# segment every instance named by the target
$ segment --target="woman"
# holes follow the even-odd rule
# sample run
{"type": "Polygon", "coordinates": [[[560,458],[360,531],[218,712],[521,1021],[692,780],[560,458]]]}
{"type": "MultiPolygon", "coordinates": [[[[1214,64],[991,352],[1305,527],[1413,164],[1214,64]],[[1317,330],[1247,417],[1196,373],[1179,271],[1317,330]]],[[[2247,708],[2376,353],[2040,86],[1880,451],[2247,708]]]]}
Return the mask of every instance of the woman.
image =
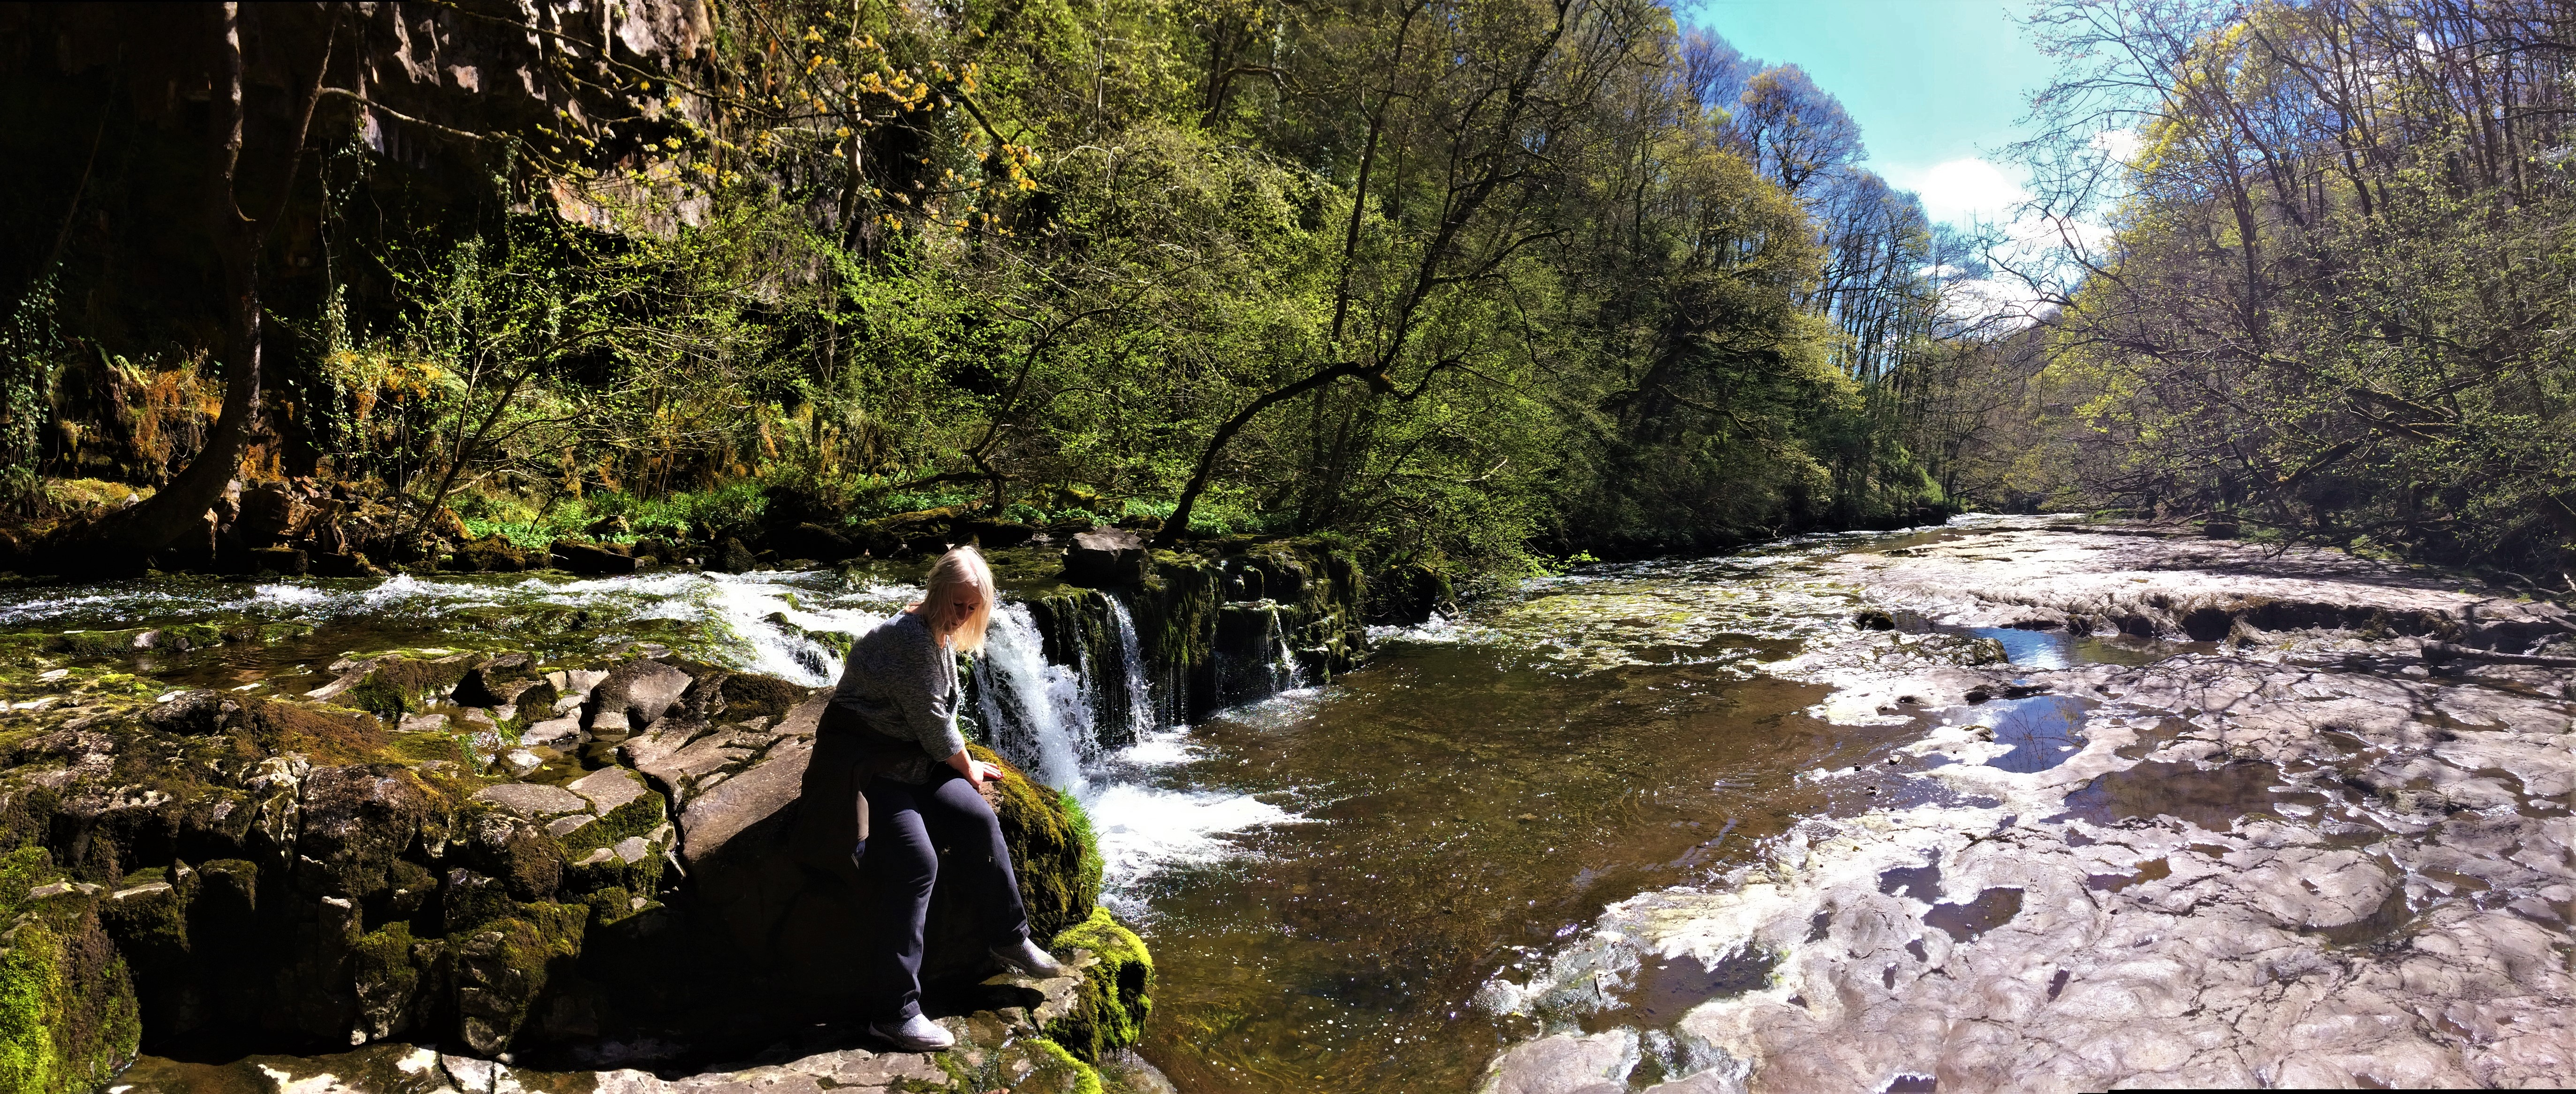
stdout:
{"type": "Polygon", "coordinates": [[[975,910],[994,959],[1027,975],[1060,976],[1064,968],[1027,936],[1028,924],[997,818],[978,788],[1002,776],[998,768],[971,758],[955,721],[960,694],[956,653],[981,651],[995,601],[991,571],[973,547],[950,550],[931,569],[924,598],[856,640],[821,724],[802,791],[807,820],[801,838],[808,855],[853,864],[872,914],[862,981],[884,1010],[870,1017],[869,1031],[907,1051],[949,1048],[954,1037],[921,1015],[918,977],[923,952],[925,915],[939,869],[938,848],[949,847],[967,905],[975,910]]]}

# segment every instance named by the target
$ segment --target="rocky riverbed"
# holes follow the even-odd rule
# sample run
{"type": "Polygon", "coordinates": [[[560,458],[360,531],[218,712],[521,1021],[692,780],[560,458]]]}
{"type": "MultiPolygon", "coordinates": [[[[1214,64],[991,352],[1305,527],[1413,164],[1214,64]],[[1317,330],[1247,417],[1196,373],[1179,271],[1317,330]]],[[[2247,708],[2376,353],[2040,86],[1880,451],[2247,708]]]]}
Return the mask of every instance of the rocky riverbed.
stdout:
{"type": "Polygon", "coordinates": [[[803,861],[792,851],[798,794],[838,650],[914,595],[902,572],[674,573],[616,577],[294,579],[258,585],[166,577],[108,586],[24,587],[1,599],[0,661],[0,1089],[21,1090],[614,1090],[790,1088],[1089,1091],[1163,1089],[1158,1073],[1129,1052],[1152,1005],[1153,961],[1139,938],[1099,903],[1106,864],[1074,787],[1085,755],[1179,713],[1266,694],[1282,680],[1346,669],[1359,651],[1358,574],[1349,557],[1287,542],[1148,557],[1129,537],[1099,550],[1005,555],[1011,598],[969,680],[979,754],[1010,771],[987,795],[1002,819],[1035,935],[1071,960],[1080,975],[1039,983],[987,975],[981,946],[942,927],[969,921],[934,891],[924,1002],[962,1038],[950,1053],[878,1055],[851,1019],[867,1006],[848,987],[865,896],[844,863],[803,861]]]}
{"type": "Polygon", "coordinates": [[[998,798],[1032,910],[1082,976],[1047,982],[987,976],[968,947],[934,938],[935,1011],[964,1041],[948,1054],[881,1053],[854,1030],[836,983],[851,892],[795,862],[781,842],[835,644],[915,595],[900,573],[434,576],[22,589],[0,599],[0,920],[0,1065],[19,1088],[149,1091],[1161,1090],[1613,1091],[2083,1089],[2122,1085],[2544,1085],[2568,1078],[2569,618],[2558,607],[2332,552],[2280,551],[2156,529],[1979,517],[1952,528],[1801,538],[1722,558],[1601,566],[1530,582],[1419,626],[1357,627],[1361,578],[1344,558],[1293,542],[1145,558],[1059,582],[1053,555],[1020,566],[975,679],[977,733],[1026,770],[998,798]]]}
{"type": "Polygon", "coordinates": [[[1480,1089],[1501,1094],[1852,1090],[2072,1090],[2135,1087],[2555,1087],[2576,1079],[2576,976],[2569,975],[2576,879],[2568,612],[2438,574],[2317,551],[2202,539],[2179,530],[2012,520],[1819,560],[1818,577],[1862,590],[1853,627],[1765,670],[1835,689],[1810,713],[1843,725],[1911,726],[1917,737],[1872,766],[1807,771],[1802,782],[1863,790],[1873,806],[1808,817],[1717,881],[1620,900],[1533,976],[1489,981],[1480,999],[1493,1010],[1536,1017],[1545,1031],[1497,1056],[1480,1089]]]}

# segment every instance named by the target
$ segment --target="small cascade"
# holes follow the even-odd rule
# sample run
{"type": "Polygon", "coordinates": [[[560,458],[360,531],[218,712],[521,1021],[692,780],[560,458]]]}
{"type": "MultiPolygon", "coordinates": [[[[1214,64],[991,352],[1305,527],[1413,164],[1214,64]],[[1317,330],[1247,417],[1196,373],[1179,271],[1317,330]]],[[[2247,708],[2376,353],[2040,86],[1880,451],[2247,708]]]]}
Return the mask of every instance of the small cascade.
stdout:
{"type": "MultiPolygon", "coordinates": [[[[827,599],[812,592],[751,576],[703,575],[684,594],[694,599],[706,618],[730,632],[746,651],[742,667],[810,686],[830,686],[840,677],[843,653],[815,639],[820,634],[862,635],[892,616],[881,601],[866,607],[822,605],[807,607],[807,601],[827,599]]],[[[888,587],[871,592],[899,596],[910,590],[888,587]]]]}
{"type": "Polygon", "coordinates": [[[1115,688],[1107,681],[1096,684],[1107,701],[1102,706],[1119,720],[1103,724],[1104,735],[1123,729],[1123,743],[1133,743],[1167,722],[1155,699],[1148,679],[1145,654],[1130,612],[1123,600],[1116,595],[1104,594],[1110,626],[1116,642],[1119,679],[1115,688]]]}
{"type": "Polygon", "coordinates": [[[1285,629],[1274,624],[1276,643],[1271,666],[1273,694],[1307,688],[1309,682],[1304,666],[1295,656],[1286,639],[1285,629]]]}
{"type": "Polygon", "coordinates": [[[1036,774],[1040,780],[1059,789],[1078,790],[1083,786],[1082,766],[1093,741],[1091,710],[1082,676],[1072,667],[1050,664],[1043,655],[1043,641],[1026,606],[1006,603],[995,611],[982,655],[974,661],[977,713],[995,750],[1036,774]]]}

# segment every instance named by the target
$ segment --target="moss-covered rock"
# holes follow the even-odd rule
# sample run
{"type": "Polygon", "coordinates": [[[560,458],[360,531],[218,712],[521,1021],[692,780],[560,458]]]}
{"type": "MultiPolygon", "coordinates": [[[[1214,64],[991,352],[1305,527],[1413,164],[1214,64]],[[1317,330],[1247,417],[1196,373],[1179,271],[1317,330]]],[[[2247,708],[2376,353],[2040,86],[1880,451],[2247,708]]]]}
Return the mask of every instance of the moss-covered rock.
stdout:
{"type": "Polygon", "coordinates": [[[29,1094],[61,1094],[98,1089],[137,1054],[141,1034],[140,1013],[125,963],[99,921],[96,892],[67,887],[48,895],[37,885],[55,872],[42,848],[21,847],[0,860],[0,959],[0,1089],[29,1094]]]}
{"type": "MultiPolygon", "coordinates": [[[[316,698],[205,689],[154,702],[165,687],[128,673],[81,667],[6,697],[77,692],[82,703],[32,727],[0,730],[0,847],[26,844],[46,871],[102,886],[57,897],[85,914],[47,919],[23,935],[44,945],[11,951],[11,998],[75,1017],[26,1017],[11,1028],[24,1080],[0,1088],[54,1089],[137,1047],[136,1016],[153,1037],[262,1051],[353,1038],[405,1037],[525,1051],[688,1019],[704,992],[749,993],[787,1019],[808,1007],[850,1005],[845,964],[824,969],[822,992],[762,996],[817,966],[813,949],[730,949],[707,900],[720,873],[691,859],[686,878],[669,869],[679,818],[669,800],[624,768],[532,775],[547,782],[579,775],[592,811],[519,811],[476,797],[496,784],[449,732],[390,731],[386,718],[342,704],[365,701],[389,712],[426,704],[455,715],[439,693],[480,667],[475,686],[501,699],[535,667],[429,652],[366,655],[337,692],[316,698]]],[[[1086,817],[1072,800],[1016,774],[992,790],[1036,936],[1045,939],[1092,918],[1102,867],[1086,817]]],[[[729,775],[736,787],[783,781],[784,795],[757,796],[781,822],[791,818],[812,716],[788,718],[789,732],[741,728],[746,711],[787,713],[811,688],[689,664],[694,690],[678,709],[720,711],[754,759],[729,775]]],[[[773,854],[762,827],[746,838],[746,855],[783,868],[757,873],[770,918],[862,943],[866,920],[844,878],[837,889],[773,854]]],[[[987,975],[984,942],[960,908],[934,905],[928,984],[959,991],[987,975]]],[[[1096,1036],[1084,1025],[1082,1053],[1124,1035],[1096,1036]]],[[[1086,1089],[1082,1067],[1063,1071],[1067,1089],[1086,1089]]]]}
{"type": "Polygon", "coordinates": [[[764,621],[791,636],[805,639],[813,642],[827,650],[834,658],[846,658],[855,640],[855,636],[844,632],[824,630],[810,630],[793,623],[784,612],[777,612],[765,617],[764,621]]]}
{"type": "Polygon", "coordinates": [[[336,695],[336,702],[392,719],[434,704],[463,680],[476,664],[473,655],[454,655],[432,659],[422,659],[398,656],[383,658],[364,670],[364,675],[336,695]]]}
{"type": "Polygon", "coordinates": [[[1222,707],[1259,698],[1285,684],[1291,674],[1274,671],[1282,646],[1308,680],[1321,682],[1356,665],[1367,647],[1360,607],[1368,591],[1358,562],[1337,544],[1321,538],[1275,541],[1229,541],[1198,544],[1192,551],[1153,551],[1144,580],[1127,594],[1158,703],[1181,718],[1195,718],[1222,707]]]}
{"type": "Polygon", "coordinates": [[[362,936],[350,949],[351,982],[359,1005],[360,1030],[371,1038],[385,1038],[407,1031],[423,977],[414,957],[416,944],[408,923],[396,920],[362,936]]]}
{"type": "Polygon", "coordinates": [[[973,757],[1003,767],[1008,774],[995,785],[994,805],[1012,858],[1033,937],[1046,938],[1087,919],[1097,901],[1103,876],[1102,863],[1088,821],[1072,798],[1026,777],[982,745],[969,745],[973,757]]]}
{"type": "Polygon", "coordinates": [[[457,945],[456,967],[459,1034],[478,1053],[492,1054],[507,1050],[531,1016],[531,1010],[551,981],[573,975],[590,912],[586,906],[533,902],[520,909],[519,915],[487,924],[457,945]]]}
{"type": "Polygon", "coordinates": [[[464,572],[510,572],[541,568],[547,564],[546,551],[521,547],[504,537],[496,535],[466,541],[442,563],[441,569],[464,572]]]}
{"type": "Polygon", "coordinates": [[[1078,1004],[1047,1028],[1050,1037],[1080,1058],[1096,1064],[1114,1051],[1137,1044],[1151,1009],[1155,973],[1152,958],[1143,941],[1135,933],[1115,920],[1106,908],[1095,908],[1088,919],[1054,937],[1054,950],[1088,950],[1098,961],[1085,969],[1078,1004]]]}

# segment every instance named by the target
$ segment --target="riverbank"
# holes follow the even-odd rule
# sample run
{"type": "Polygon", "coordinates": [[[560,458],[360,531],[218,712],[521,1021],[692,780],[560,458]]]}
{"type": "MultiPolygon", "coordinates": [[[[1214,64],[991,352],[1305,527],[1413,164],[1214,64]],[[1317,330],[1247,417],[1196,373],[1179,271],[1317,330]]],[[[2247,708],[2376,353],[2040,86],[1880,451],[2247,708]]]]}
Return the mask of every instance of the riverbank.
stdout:
{"type": "Polygon", "coordinates": [[[1764,670],[1834,689],[1811,713],[1843,726],[1904,726],[1912,740],[1871,766],[1807,771],[1802,783],[1865,790],[1872,806],[1808,817],[1719,881],[1619,900],[1534,976],[1488,984],[1487,1005],[1536,1017],[1549,1031],[1498,1055],[1481,1089],[1518,1094],[1645,1088],[1663,1093],[1818,1089],[2066,1090],[2130,1086],[2550,1086],[2576,1075],[2566,962],[2576,897],[2570,793],[2567,612],[2430,574],[2320,550],[2271,550],[2138,527],[2096,528],[2027,519],[1821,560],[1820,575],[1857,587],[1868,604],[1854,626],[1764,670]],[[2007,663],[1920,656],[1928,638],[1988,627],[2007,663]],[[1655,994],[1699,969],[1736,971],[1723,990],[1655,994]]]}
{"type": "Polygon", "coordinates": [[[838,650],[915,595],[901,572],[299,581],[252,585],[195,580],[22,590],[0,615],[27,630],[0,635],[0,757],[10,933],[6,1029],[13,1089],[187,1089],[268,1075],[433,1089],[604,1083],[644,1091],[663,1079],[768,1068],[856,1083],[861,1073],[973,1089],[1157,1089],[1155,1071],[1127,1052],[1152,1005],[1153,962],[1142,941],[1097,904],[1106,864],[1074,789],[1086,757],[1176,717],[1348,669],[1362,649],[1356,568],[1346,556],[1272,543],[1210,557],[1110,544],[1096,554],[1016,558],[991,644],[968,678],[976,737],[1023,766],[993,792],[1034,927],[1083,972],[1060,983],[981,979],[980,948],[933,930],[924,981],[965,1047],[945,1054],[875,1057],[845,1016],[863,1008],[840,981],[858,933],[850,884],[787,853],[795,797],[838,650]],[[244,1050],[306,1054],[333,1045],[381,1045],[364,1053],[239,1059],[244,1050]]]}

